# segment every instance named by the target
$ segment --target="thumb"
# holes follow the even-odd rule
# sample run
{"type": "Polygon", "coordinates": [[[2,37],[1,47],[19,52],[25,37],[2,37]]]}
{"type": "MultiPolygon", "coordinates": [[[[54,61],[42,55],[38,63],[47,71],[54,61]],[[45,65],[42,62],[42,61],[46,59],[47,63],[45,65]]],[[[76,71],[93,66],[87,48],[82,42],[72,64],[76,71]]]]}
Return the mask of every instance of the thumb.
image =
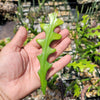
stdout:
{"type": "Polygon", "coordinates": [[[10,44],[15,47],[17,48],[17,47],[21,48],[23,45],[27,37],[27,30],[23,27],[21,26],[14,37],[11,41],[10,44]]]}

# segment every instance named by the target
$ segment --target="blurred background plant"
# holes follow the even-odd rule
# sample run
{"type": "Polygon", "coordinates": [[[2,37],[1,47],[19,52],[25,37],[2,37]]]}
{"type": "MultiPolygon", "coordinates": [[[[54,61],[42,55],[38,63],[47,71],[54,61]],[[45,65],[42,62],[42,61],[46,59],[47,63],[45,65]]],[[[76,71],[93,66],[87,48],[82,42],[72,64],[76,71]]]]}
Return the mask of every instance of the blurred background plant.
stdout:
{"type": "Polygon", "coordinates": [[[3,39],[5,40],[0,40],[0,52],[4,46],[12,40],[8,37],[8,38],[3,39]]]}
{"type": "MultiPolygon", "coordinates": [[[[66,66],[69,67],[69,77],[72,81],[67,90],[68,92],[70,88],[71,92],[73,87],[74,89],[73,93],[74,91],[78,91],[74,93],[75,98],[76,97],[79,97],[81,93],[81,100],[83,97],[84,99],[85,93],[87,97],[94,96],[94,95],[92,92],[89,96],[89,93],[86,94],[86,90],[87,90],[89,86],[96,84],[100,77],[99,68],[98,66],[100,66],[100,48],[99,50],[100,44],[100,26],[95,24],[96,25],[93,25],[94,23],[91,24],[93,17],[97,17],[94,14],[94,12],[98,10],[95,8],[96,4],[95,2],[92,6],[92,8],[88,9],[84,15],[83,14],[81,22],[80,20],[80,14],[78,10],[77,11],[77,20],[75,20],[76,24],[76,26],[75,30],[70,30],[71,36],[74,41],[74,47],[71,53],[72,57],[72,62],[66,66]],[[88,86],[84,93],[82,95],[82,90],[83,92],[86,84],[87,82],[88,84],[88,86]],[[81,84],[77,84],[77,79],[80,83],[81,84]],[[90,81],[94,79],[96,81],[92,82],[90,81]],[[74,74],[74,81],[72,79],[74,74]],[[74,83],[74,85],[72,87],[73,81],[74,83]],[[75,84],[75,89],[74,87],[75,84]],[[72,73],[73,71],[73,75],[72,73]]],[[[97,90],[96,93],[97,93],[96,95],[100,96],[99,92],[100,90],[99,85],[96,86],[99,88],[95,89],[97,90]]],[[[95,90],[93,88],[92,87],[91,91],[95,90]]],[[[68,71],[66,74],[68,75],[68,71]]]]}

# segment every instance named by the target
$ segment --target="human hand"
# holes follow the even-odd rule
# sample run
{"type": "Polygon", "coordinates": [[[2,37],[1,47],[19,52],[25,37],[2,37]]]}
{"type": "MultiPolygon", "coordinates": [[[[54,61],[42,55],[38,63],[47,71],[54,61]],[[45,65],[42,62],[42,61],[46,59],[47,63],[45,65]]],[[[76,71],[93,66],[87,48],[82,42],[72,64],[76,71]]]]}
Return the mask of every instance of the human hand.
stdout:
{"type": "MultiPolygon", "coordinates": [[[[27,32],[25,28],[24,27],[20,27],[20,28],[16,34],[15,36],[10,43],[5,46],[0,53],[0,87],[8,97],[12,100],[18,100],[24,97],[41,86],[40,81],[37,71],[38,72],[39,68],[40,70],[40,66],[39,62],[37,58],[38,55],[42,53],[42,49],[38,43],[37,44],[36,39],[41,39],[45,38],[45,33],[43,32],[39,34],[31,41],[25,46],[23,48],[23,44],[27,37],[27,32]]],[[[48,57],[48,62],[50,63],[54,61],[68,46],[70,43],[70,39],[67,37],[69,33],[67,29],[61,30],[59,29],[61,28],[57,28],[56,27],[55,32],[61,34],[62,36],[62,38],[60,40],[52,42],[51,45],[51,47],[56,49],[56,52],[48,57]]],[[[71,59],[70,55],[67,55],[63,57],[58,61],[54,62],[52,68],[51,67],[47,74],[47,79],[48,79],[58,71],[62,69],[64,67],[69,63],[71,59]]]]}

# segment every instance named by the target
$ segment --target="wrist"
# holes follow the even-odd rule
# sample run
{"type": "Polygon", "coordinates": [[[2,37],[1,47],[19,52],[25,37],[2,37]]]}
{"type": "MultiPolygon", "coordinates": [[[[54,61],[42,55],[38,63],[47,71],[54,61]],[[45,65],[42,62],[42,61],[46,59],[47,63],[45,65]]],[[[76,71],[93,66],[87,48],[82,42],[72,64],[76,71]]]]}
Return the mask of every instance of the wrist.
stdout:
{"type": "Polygon", "coordinates": [[[0,100],[11,100],[4,92],[0,87],[0,100]]]}

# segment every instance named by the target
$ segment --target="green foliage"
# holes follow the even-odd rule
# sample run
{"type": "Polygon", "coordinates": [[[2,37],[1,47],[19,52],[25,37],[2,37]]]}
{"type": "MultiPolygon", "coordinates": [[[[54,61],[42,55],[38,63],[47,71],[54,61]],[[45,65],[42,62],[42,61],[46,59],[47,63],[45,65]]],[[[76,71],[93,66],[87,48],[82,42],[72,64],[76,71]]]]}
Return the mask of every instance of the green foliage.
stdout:
{"type": "Polygon", "coordinates": [[[1,40],[0,42],[0,46],[4,47],[6,45],[5,42],[6,41],[1,40]]]}
{"type": "Polygon", "coordinates": [[[51,89],[57,89],[57,86],[53,84],[57,81],[55,80],[59,77],[56,73],[55,75],[53,75],[52,79],[50,79],[47,83],[48,87],[51,89]]]}
{"type": "MultiPolygon", "coordinates": [[[[24,26],[29,33],[34,33],[32,34],[37,35],[38,34],[37,29],[34,28],[34,22],[35,20],[32,14],[35,12],[32,12],[29,8],[29,11],[28,11],[26,16],[23,11],[23,7],[21,1],[22,0],[18,0],[18,7],[16,15],[17,15],[17,19],[19,22],[19,24],[18,22],[16,26],[24,26]],[[29,22],[24,22],[27,20],[29,22]]],[[[17,29],[17,27],[16,28],[15,26],[14,33],[16,33],[17,29]]]]}
{"type": "Polygon", "coordinates": [[[91,86],[88,88],[88,92],[89,92],[94,89],[97,90],[97,95],[100,96],[100,86],[98,86],[98,85],[100,81],[100,79],[98,79],[95,84],[91,86]]]}
{"type": "MultiPolygon", "coordinates": [[[[74,31],[74,35],[72,32],[72,38],[74,39],[75,45],[76,47],[74,52],[72,52],[72,62],[66,66],[69,67],[70,70],[70,74],[69,72],[71,79],[73,74],[71,72],[73,71],[76,73],[73,75],[76,75],[76,79],[73,80],[81,79],[80,80],[81,84],[83,81],[84,79],[84,81],[88,81],[92,79],[91,78],[88,80],[88,77],[83,77],[85,76],[81,77],[80,74],[81,73],[85,73],[83,72],[87,69],[88,71],[86,72],[90,72],[92,74],[96,66],[99,65],[100,59],[100,54],[97,49],[98,49],[99,46],[100,48],[100,41],[99,43],[100,35],[100,31],[99,33],[100,27],[100,26],[92,27],[90,27],[90,22],[89,24],[90,19],[88,15],[84,15],[83,14],[82,19],[80,22],[79,17],[79,13],[77,10],[77,16],[76,29],[74,31]]],[[[78,87],[80,87],[75,80],[73,83],[72,81],[72,84],[67,88],[70,88],[65,90],[67,91],[73,89],[74,96],[78,97],[81,91],[80,90],[78,87]]],[[[96,88],[94,85],[90,87],[90,91],[91,89],[91,88],[95,87],[95,88],[98,92],[98,96],[100,92],[100,88],[97,86],[96,88]]],[[[70,30],[70,32],[72,31],[74,30],[70,30]]]]}
{"type": "Polygon", "coordinates": [[[81,90],[79,85],[77,84],[75,84],[74,87],[74,95],[75,97],[79,97],[80,93],[81,93],[80,90],[81,90]]]}
{"type": "Polygon", "coordinates": [[[43,1],[38,0],[39,7],[38,12],[40,11],[46,0],[41,0],[43,1]]]}
{"type": "Polygon", "coordinates": [[[92,64],[92,62],[91,61],[87,61],[87,59],[81,59],[83,60],[79,60],[77,63],[76,61],[67,65],[69,67],[73,66],[74,69],[79,72],[79,69],[82,73],[86,68],[89,68],[89,72],[93,73],[92,72],[94,71],[94,67],[98,66],[96,64],[92,64]]]}
{"type": "Polygon", "coordinates": [[[72,81],[66,89],[65,93],[67,93],[69,91],[73,92],[72,91],[76,81],[72,81]]]}
{"type": "Polygon", "coordinates": [[[19,19],[19,20],[21,24],[22,26],[23,24],[23,23],[22,19],[24,15],[23,16],[23,11],[21,3],[21,0],[18,0],[18,13],[16,14],[18,19],[19,19]]]}
{"type": "MultiPolygon", "coordinates": [[[[91,60],[91,58],[93,55],[93,53],[97,51],[97,47],[99,47],[100,46],[100,42],[98,42],[95,40],[91,39],[91,37],[94,38],[94,36],[97,36],[97,38],[100,38],[100,32],[98,31],[100,28],[100,26],[99,26],[92,28],[88,27],[90,26],[89,21],[90,20],[88,15],[84,15],[82,16],[83,20],[81,21],[79,21],[79,12],[77,12],[77,17],[78,15],[76,26],[75,34],[72,34],[72,36],[74,39],[75,44],[76,46],[76,50],[74,54],[74,57],[77,55],[78,55],[79,59],[87,59],[88,56],[89,60],[91,60]]],[[[75,58],[72,59],[74,60],[75,58]]]]}
{"type": "Polygon", "coordinates": [[[24,46],[34,38],[35,36],[31,37],[28,37],[24,43],[24,46]]]}
{"type": "Polygon", "coordinates": [[[37,41],[40,45],[42,48],[42,55],[41,53],[38,57],[40,64],[40,70],[38,72],[40,78],[41,84],[41,89],[43,92],[43,94],[45,94],[47,83],[46,76],[47,72],[52,66],[52,64],[48,63],[47,59],[49,55],[55,52],[56,50],[52,48],[50,48],[50,43],[54,40],[59,40],[61,37],[61,35],[54,32],[54,29],[58,26],[64,23],[63,22],[63,21],[57,18],[57,12],[49,14],[50,22],[50,24],[41,24],[41,28],[45,31],[46,37],[45,39],[37,39],[37,41]]]}
{"type": "Polygon", "coordinates": [[[65,92],[66,94],[69,90],[70,91],[74,94],[74,97],[79,97],[80,93],[81,93],[81,89],[77,82],[78,82],[77,78],[76,80],[71,82],[69,86],[66,88],[66,92],[65,92]]]}
{"type": "Polygon", "coordinates": [[[97,26],[97,27],[89,29],[88,30],[88,34],[85,34],[85,35],[87,38],[92,37],[94,38],[94,36],[98,36],[96,37],[100,38],[100,31],[99,33],[100,26],[97,26]],[[96,32],[93,32],[94,31],[96,32]]]}
{"type": "Polygon", "coordinates": [[[98,86],[97,89],[97,95],[100,96],[100,86],[98,86]]]}
{"type": "Polygon", "coordinates": [[[3,39],[5,40],[0,40],[0,48],[2,48],[12,40],[8,37],[8,38],[3,39]]]}
{"type": "Polygon", "coordinates": [[[94,59],[95,57],[95,61],[100,61],[100,56],[95,56],[94,59]]]}

